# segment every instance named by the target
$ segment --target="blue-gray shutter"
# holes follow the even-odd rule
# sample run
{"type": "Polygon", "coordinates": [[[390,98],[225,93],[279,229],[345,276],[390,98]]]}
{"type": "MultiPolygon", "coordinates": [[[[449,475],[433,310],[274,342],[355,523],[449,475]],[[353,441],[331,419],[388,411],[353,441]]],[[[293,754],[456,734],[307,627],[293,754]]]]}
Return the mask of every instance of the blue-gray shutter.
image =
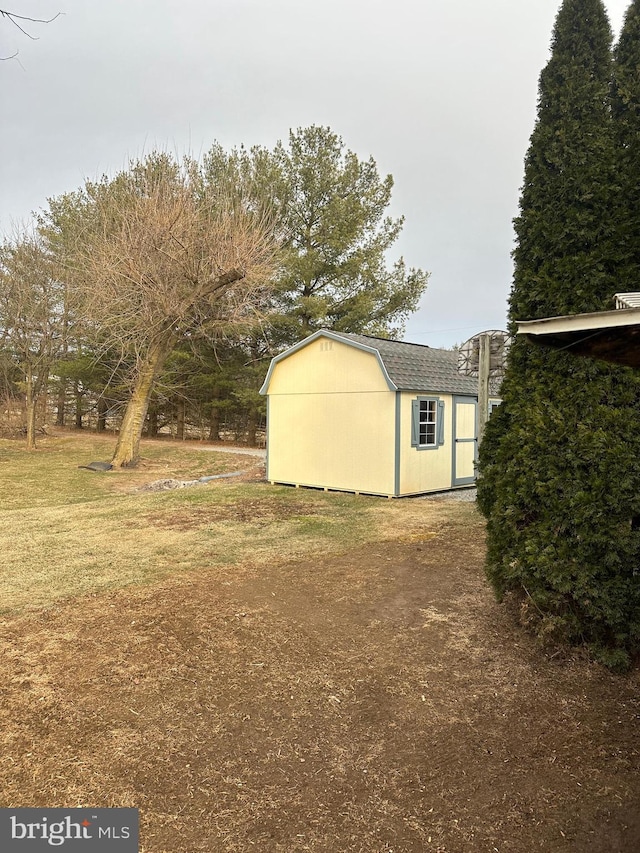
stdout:
{"type": "Polygon", "coordinates": [[[437,444],[442,446],[445,442],[444,433],[444,401],[438,400],[437,423],[437,444]]]}
{"type": "Polygon", "coordinates": [[[419,400],[412,400],[411,421],[411,447],[418,447],[419,443],[419,400]]]}

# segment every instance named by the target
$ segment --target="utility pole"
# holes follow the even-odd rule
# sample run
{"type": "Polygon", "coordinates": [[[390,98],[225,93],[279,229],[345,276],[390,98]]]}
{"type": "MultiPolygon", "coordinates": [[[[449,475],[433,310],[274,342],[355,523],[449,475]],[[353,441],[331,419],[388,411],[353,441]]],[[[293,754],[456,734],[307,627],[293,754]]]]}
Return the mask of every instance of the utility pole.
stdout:
{"type": "Polygon", "coordinates": [[[493,330],[479,333],[460,346],[458,357],[458,369],[464,375],[478,378],[477,446],[479,449],[484,433],[486,424],[489,418],[489,386],[490,378],[497,379],[503,375],[507,350],[510,344],[510,339],[506,331],[493,330]]]}
{"type": "Polygon", "coordinates": [[[478,392],[478,447],[481,445],[485,428],[489,415],[489,382],[491,370],[491,334],[482,332],[479,336],[478,392]]]}

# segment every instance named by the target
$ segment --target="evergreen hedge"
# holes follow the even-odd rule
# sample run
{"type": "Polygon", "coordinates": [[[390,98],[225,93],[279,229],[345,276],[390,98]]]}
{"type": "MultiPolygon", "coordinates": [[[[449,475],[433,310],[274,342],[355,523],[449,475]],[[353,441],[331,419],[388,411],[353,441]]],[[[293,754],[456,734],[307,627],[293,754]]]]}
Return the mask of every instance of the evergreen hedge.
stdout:
{"type": "MultiPolygon", "coordinates": [[[[622,670],[640,646],[640,489],[640,376],[626,368],[535,347],[518,338],[510,350],[502,392],[503,402],[488,424],[480,454],[479,506],[487,519],[488,541],[487,574],[499,598],[515,599],[527,621],[534,623],[541,635],[573,643],[586,643],[601,661],[622,670]]],[[[618,273],[622,263],[629,263],[629,243],[619,244],[624,199],[618,177],[620,148],[614,128],[611,105],[612,34],[601,0],[565,0],[556,20],[550,61],[540,76],[538,117],[527,155],[519,215],[515,221],[514,278],[509,307],[511,333],[516,321],[613,308],[613,294],[620,291],[618,273]]]]}

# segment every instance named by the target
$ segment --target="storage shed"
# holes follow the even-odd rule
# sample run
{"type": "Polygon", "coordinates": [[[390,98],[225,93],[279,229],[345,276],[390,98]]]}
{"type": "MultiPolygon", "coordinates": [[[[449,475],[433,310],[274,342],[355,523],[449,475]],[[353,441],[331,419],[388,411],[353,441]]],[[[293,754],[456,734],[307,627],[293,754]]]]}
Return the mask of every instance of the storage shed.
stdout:
{"type": "Polygon", "coordinates": [[[456,352],[361,335],[321,330],[273,358],[261,392],[267,395],[267,478],[269,482],[395,497],[407,496],[474,484],[477,437],[477,380],[458,373],[456,352]]]}

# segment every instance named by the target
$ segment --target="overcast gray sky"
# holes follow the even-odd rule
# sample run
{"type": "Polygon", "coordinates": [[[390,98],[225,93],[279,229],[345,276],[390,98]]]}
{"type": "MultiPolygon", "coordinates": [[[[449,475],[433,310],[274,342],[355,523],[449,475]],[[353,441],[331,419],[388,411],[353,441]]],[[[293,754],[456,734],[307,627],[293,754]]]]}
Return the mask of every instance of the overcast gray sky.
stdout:
{"type": "MultiPolygon", "coordinates": [[[[37,41],[31,41],[0,19],[0,56],[19,50],[17,59],[0,63],[3,130],[0,139],[0,229],[5,230],[46,204],[46,198],[78,188],[85,178],[113,172],[153,147],[199,155],[216,140],[228,148],[238,144],[271,146],[294,128],[316,124],[330,126],[358,156],[374,156],[381,173],[395,176],[393,213],[407,218],[398,250],[410,265],[431,271],[430,283],[420,309],[407,324],[406,340],[447,347],[485,329],[504,328],[511,277],[512,219],[516,215],[525,154],[535,119],[538,75],[548,58],[550,40],[559,0],[180,0],[0,0],[0,8],[35,17],[65,13],[50,25],[24,24],[37,41]]],[[[628,0],[607,0],[613,32],[618,34],[628,0]]]]}

